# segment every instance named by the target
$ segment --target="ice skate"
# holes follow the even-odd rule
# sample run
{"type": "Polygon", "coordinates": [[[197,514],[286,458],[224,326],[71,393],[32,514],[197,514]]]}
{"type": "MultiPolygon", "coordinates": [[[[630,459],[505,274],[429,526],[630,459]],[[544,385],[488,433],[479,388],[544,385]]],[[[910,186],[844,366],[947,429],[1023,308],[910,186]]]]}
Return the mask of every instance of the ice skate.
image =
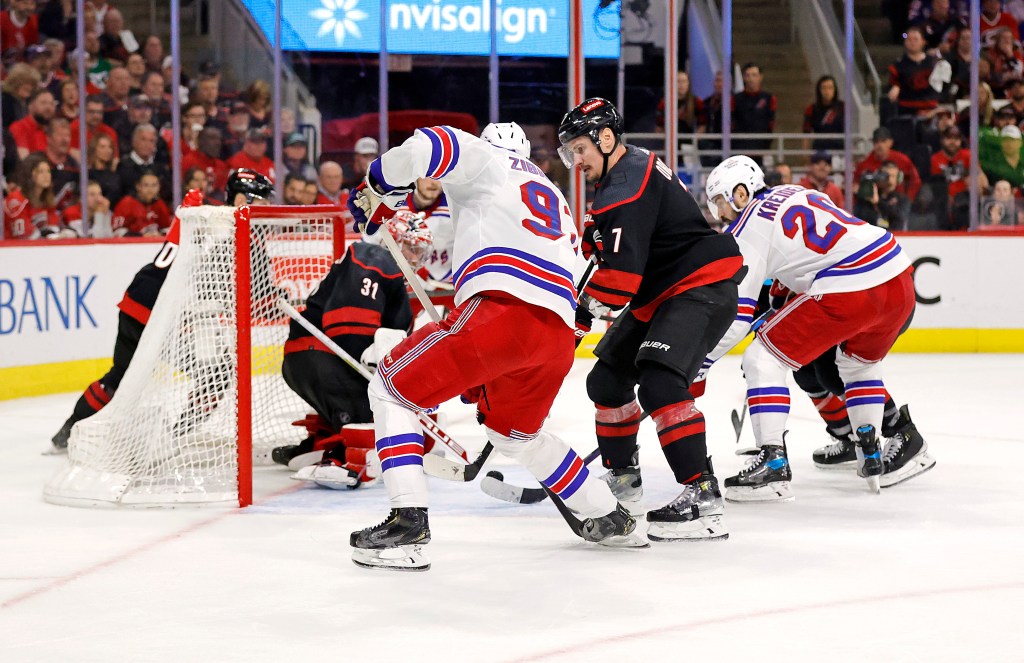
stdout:
{"type": "Polygon", "coordinates": [[[580,530],[580,536],[586,540],[610,547],[646,548],[650,545],[648,540],[642,531],[638,531],[636,520],[628,511],[624,505],[620,503],[614,511],[605,516],[583,520],[580,530]]]}
{"type": "Polygon", "coordinates": [[[820,469],[831,470],[852,470],[857,468],[856,443],[845,437],[834,437],[834,443],[819,448],[813,452],[812,457],[815,466],[820,469]]]}
{"type": "Polygon", "coordinates": [[[287,445],[274,448],[271,453],[271,457],[274,463],[286,466],[290,469],[297,470],[320,462],[323,458],[323,450],[314,451],[314,436],[309,436],[297,445],[287,445]]]}
{"type": "Polygon", "coordinates": [[[647,513],[649,539],[655,541],[710,540],[726,540],[729,534],[722,519],[724,511],[724,504],[716,477],[710,471],[702,474],[697,480],[685,485],[680,495],[665,506],[647,513]]]}
{"type": "Polygon", "coordinates": [[[630,513],[637,513],[640,509],[640,503],[643,493],[641,473],[639,466],[631,466],[620,469],[613,469],[601,476],[601,480],[606,483],[617,500],[625,506],[630,513]]]}
{"type": "Polygon", "coordinates": [[[426,507],[393,508],[388,517],[378,525],[351,533],[350,544],[353,548],[352,561],[358,566],[371,569],[383,569],[405,571],[427,571],[430,567],[430,562],[423,552],[422,547],[430,542],[430,534],[426,507]]]}
{"type": "Polygon", "coordinates": [[[58,455],[66,453],[68,446],[71,430],[75,422],[69,419],[53,437],[51,440],[52,446],[44,452],[44,455],[58,455]]]}
{"type": "Polygon", "coordinates": [[[328,459],[316,464],[303,467],[290,477],[293,480],[311,482],[323,487],[337,490],[342,489],[354,489],[360,487],[363,483],[357,473],[346,468],[336,460],[328,459]]]}
{"type": "Polygon", "coordinates": [[[783,502],[792,501],[795,497],[791,489],[792,474],[787,455],[785,444],[781,445],[768,445],[761,447],[759,453],[750,460],[749,464],[736,475],[725,479],[726,495],[725,499],[731,502],[783,502]]]}
{"type": "Polygon", "coordinates": [[[881,487],[888,487],[901,483],[927,471],[934,467],[936,462],[928,453],[927,444],[910,418],[908,405],[900,407],[900,426],[894,435],[886,442],[882,458],[884,471],[879,480],[881,487]]]}
{"type": "Polygon", "coordinates": [[[884,469],[876,431],[873,425],[863,425],[856,430],[857,441],[856,448],[858,476],[866,479],[871,490],[880,494],[880,476],[884,469]]]}

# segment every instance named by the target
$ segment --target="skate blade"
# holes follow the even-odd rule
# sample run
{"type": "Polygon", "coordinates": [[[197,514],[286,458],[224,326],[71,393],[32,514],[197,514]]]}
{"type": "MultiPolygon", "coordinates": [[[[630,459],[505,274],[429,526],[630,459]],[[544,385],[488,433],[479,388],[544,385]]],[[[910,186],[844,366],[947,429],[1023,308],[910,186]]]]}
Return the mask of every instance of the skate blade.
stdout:
{"type": "Polygon", "coordinates": [[[596,543],[602,546],[614,548],[626,548],[641,549],[650,547],[650,542],[646,534],[641,530],[638,522],[636,528],[630,533],[623,535],[609,537],[596,543]]]}
{"type": "Polygon", "coordinates": [[[41,452],[41,455],[46,456],[53,456],[66,455],[68,452],[66,447],[62,448],[59,448],[51,445],[51,447],[41,452]]]}
{"type": "Polygon", "coordinates": [[[928,471],[936,465],[936,461],[926,453],[919,454],[896,473],[886,474],[881,475],[880,480],[881,488],[886,488],[894,486],[907,481],[928,471]]]}
{"type": "Polygon", "coordinates": [[[793,501],[795,497],[789,482],[772,482],[763,486],[751,487],[727,487],[724,497],[727,502],[739,503],[758,502],[762,503],[783,502],[793,501]]]}
{"type": "Polygon", "coordinates": [[[870,490],[876,494],[881,494],[880,475],[872,475],[874,476],[865,477],[870,490]]]}
{"type": "Polygon", "coordinates": [[[729,533],[720,515],[716,515],[697,519],[693,521],[671,522],[650,522],[647,534],[651,541],[662,542],[695,541],[724,541],[728,539],[729,533]]]}
{"type": "Polygon", "coordinates": [[[431,563],[422,551],[422,545],[408,545],[391,548],[379,549],[369,549],[353,548],[352,562],[360,567],[375,570],[386,570],[419,572],[429,570],[431,563]]]}
{"type": "Polygon", "coordinates": [[[322,450],[318,450],[297,455],[288,462],[287,468],[293,471],[297,471],[308,466],[318,464],[323,458],[325,452],[322,450]]]}
{"type": "Polygon", "coordinates": [[[760,452],[760,447],[739,447],[734,451],[735,455],[740,456],[745,456],[756,455],[760,452]]]}
{"type": "Polygon", "coordinates": [[[848,461],[843,463],[831,464],[822,464],[815,462],[814,464],[817,469],[833,471],[835,470],[850,471],[855,471],[857,468],[856,461],[848,461]]]}

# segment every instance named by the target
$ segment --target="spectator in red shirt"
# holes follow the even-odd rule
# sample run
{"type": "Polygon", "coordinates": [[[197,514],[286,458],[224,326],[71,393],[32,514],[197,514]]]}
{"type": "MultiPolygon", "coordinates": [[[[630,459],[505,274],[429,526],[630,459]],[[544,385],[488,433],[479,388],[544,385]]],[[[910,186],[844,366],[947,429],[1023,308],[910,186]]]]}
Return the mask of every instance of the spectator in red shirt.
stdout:
{"type": "Polygon", "coordinates": [[[5,228],[4,237],[8,239],[35,239],[59,232],[59,217],[55,208],[50,167],[44,154],[31,154],[20,163],[16,172],[12,189],[5,200],[4,220],[5,228]]]}
{"type": "Polygon", "coordinates": [[[211,191],[210,184],[205,172],[201,169],[197,168],[192,168],[185,171],[183,178],[183,195],[187,195],[189,191],[194,190],[201,192],[203,205],[224,205],[225,203],[215,198],[210,197],[211,191]]]}
{"type": "Polygon", "coordinates": [[[41,88],[34,91],[28,102],[28,115],[10,125],[10,131],[16,144],[19,158],[24,159],[29,153],[46,150],[46,138],[45,127],[55,115],[56,107],[54,97],[48,90],[41,88]]]}
{"type": "Polygon", "coordinates": [[[276,174],[273,162],[266,156],[267,146],[267,135],[259,129],[250,129],[247,135],[241,151],[232,156],[227,163],[230,169],[234,170],[242,168],[247,168],[255,171],[267,177],[272,181],[276,179],[276,174]]]}
{"type": "Polygon", "coordinates": [[[898,113],[903,114],[925,115],[937,107],[942,85],[933,86],[933,73],[940,65],[946,72],[945,77],[948,83],[951,70],[949,63],[926,53],[924,32],[920,26],[911,26],[906,31],[904,41],[904,54],[895,62],[888,66],[890,89],[888,93],[888,100],[897,105],[898,113]]]}
{"type": "MultiPolygon", "coordinates": [[[[118,136],[113,128],[103,123],[104,111],[103,99],[98,95],[90,95],[86,100],[86,138],[87,144],[92,142],[95,135],[102,134],[109,136],[115,143],[115,158],[117,155],[116,148],[118,136]]],[[[71,140],[72,156],[80,160],[79,128],[80,124],[78,117],[71,122],[71,140]]]]}
{"type": "Polygon", "coordinates": [[[343,172],[341,166],[335,161],[325,161],[320,165],[319,174],[319,192],[315,204],[330,204],[344,207],[347,200],[347,191],[342,188],[343,178],[343,172]]]}
{"type": "Polygon", "coordinates": [[[182,169],[187,170],[195,168],[202,171],[211,185],[214,195],[223,195],[226,186],[229,170],[228,165],[219,158],[221,151],[221,133],[216,127],[206,127],[200,132],[197,144],[197,150],[191,152],[182,159],[182,169]]]}
{"type": "Polygon", "coordinates": [[[160,178],[152,171],[143,169],[135,185],[134,194],[126,196],[118,203],[114,211],[112,225],[115,236],[155,236],[165,232],[170,225],[170,212],[159,196],[161,185],[160,178]]]}
{"type": "MultiPolygon", "coordinates": [[[[970,165],[970,151],[962,147],[962,134],[955,125],[944,130],[941,137],[942,150],[932,155],[930,173],[932,180],[944,185],[947,191],[946,210],[945,218],[940,226],[953,230],[966,229],[969,225],[969,196],[967,187],[970,165]]],[[[981,190],[988,190],[988,178],[981,171],[978,184],[981,190]]]]}
{"type": "Polygon", "coordinates": [[[832,169],[831,159],[827,153],[819,151],[813,154],[810,160],[809,168],[806,175],[798,184],[806,188],[815,190],[825,194],[838,208],[845,209],[845,199],[843,190],[831,179],[832,169]]]}
{"type": "Polygon", "coordinates": [[[19,59],[27,47],[39,42],[38,17],[35,13],[36,7],[36,0],[10,0],[8,9],[0,12],[0,41],[5,51],[9,49],[16,49],[19,59]]]}
{"type": "Polygon", "coordinates": [[[994,45],[984,53],[984,57],[990,63],[991,71],[988,81],[993,91],[1001,97],[1011,81],[1024,77],[1024,54],[1015,42],[1011,31],[1007,28],[1001,28],[996,32],[994,45]]]}
{"type": "Polygon", "coordinates": [[[1017,22],[1011,13],[1002,10],[1002,0],[982,0],[980,23],[981,44],[983,49],[993,45],[998,31],[1004,28],[1009,29],[1015,42],[1020,40],[1017,22]]]}
{"type": "Polygon", "coordinates": [[[872,150],[855,168],[854,179],[858,186],[862,175],[866,172],[877,172],[887,160],[894,163],[903,174],[902,180],[895,189],[899,192],[907,196],[912,203],[921,187],[921,179],[916,168],[911,160],[902,152],[892,149],[893,141],[891,134],[887,128],[879,127],[872,134],[873,146],[872,150]]]}

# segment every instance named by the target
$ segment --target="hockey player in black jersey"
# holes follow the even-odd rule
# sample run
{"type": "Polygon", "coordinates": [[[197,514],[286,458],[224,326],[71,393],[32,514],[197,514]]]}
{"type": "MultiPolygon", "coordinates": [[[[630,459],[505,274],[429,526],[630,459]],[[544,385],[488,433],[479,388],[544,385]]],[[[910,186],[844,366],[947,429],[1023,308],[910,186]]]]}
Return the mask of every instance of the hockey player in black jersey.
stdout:
{"type": "Polygon", "coordinates": [[[559,128],[560,154],[567,167],[579,167],[598,190],[585,224],[584,245],[597,255],[599,268],[581,295],[577,323],[586,329],[594,315],[606,309],[630,308],[619,316],[595,350],[598,360],[587,381],[588,394],[596,406],[596,429],[604,466],[610,470],[604,478],[620,501],[637,503],[642,494],[637,442],[641,405],[653,418],[665,456],[683,490],[672,502],[647,514],[651,540],[726,538],[729,533],[722,522],[723,500],[707,453],[704,418],[695,405],[692,385],[707,352],[714,348],[737,314],[737,285],[744,273],[743,261],[734,238],[711,230],[693,197],[671,169],[645,149],[622,143],[623,121],[615,107],[604,99],[592,97],[565,115],[559,128]]]}
{"type": "MultiPolygon", "coordinates": [[[[287,384],[317,412],[304,421],[310,436],[300,444],[279,447],[271,453],[274,461],[300,471],[294,478],[333,488],[354,488],[376,477],[373,427],[359,425],[373,422],[365,379],[293,319],[285,346],[282,374],[287,384]]],[[[308,298],[302,315],[354,358],[371,367],[405,337],[414,320],[404,279],[398,265],[387,250],[369,241],[359,241],[350,245],[343,259],[338,261],[308,298]]],[[[411,264],[418,265],[431,248],[431,234],[420,214],[402,210],[386,226],[411,264]]]]}
{"type": "MultiPolygon", "coordinates": [[[[165,241],[153,262],[146,265],[135,275],[119,305],[118,331],[113,354],[113,366],[104,376],[89,385],[74,407],[72,414],[52,439],[53,453],[66,452],[71,430],[75,423],[95,414],[108,403],[117,389],[131,361],[178,249],[179,231],[178,221],[176,216],[168,230],[165,241]]],[[[234,206],[270,204],[274,193],[273,184],[263,175],[247,169],[239,169],[230,175],[227,186],[228,203],[234,206]]],[[[196,189],[187,193],[182,203],[183,208],[203,205],[203,194],[196,189]]],[[[197,400],[209,401],[208,395],[197,400]]]]}

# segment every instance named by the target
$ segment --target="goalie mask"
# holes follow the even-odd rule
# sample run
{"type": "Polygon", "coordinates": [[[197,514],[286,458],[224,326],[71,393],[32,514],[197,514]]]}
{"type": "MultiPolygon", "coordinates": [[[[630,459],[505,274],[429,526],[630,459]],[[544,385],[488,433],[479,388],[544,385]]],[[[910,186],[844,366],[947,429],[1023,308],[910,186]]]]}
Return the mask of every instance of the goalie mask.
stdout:
{"type": "Polygon", "coordinates": [[[494,145],[512,151],[524,158],[530,158],[531,144],[522,128],[514,122],[506,123],[492,123],[487,125],[479,136],[494,145]]]}
{"type": "Polygon", "coordinates": [[[243,194],[245,198],[245,204],[252,204],[256,200],[268,203],[272,202],[274,195],[274,186],[270,179],[258,172],[245,168],[240,168],[231,172],[228,178],[226,188],[226,201],[228,205],[233,205],[237,194],[243,194]]]}
{"type": "Polygon", "coordinates": [[[398,211],[392,219],[387,222],[386,227],[401,249],[404,256],[412,267],[417,267],[432,247],[432,234],[426,224],[422,213],[414,213],[405,209],[398,211]]]}

